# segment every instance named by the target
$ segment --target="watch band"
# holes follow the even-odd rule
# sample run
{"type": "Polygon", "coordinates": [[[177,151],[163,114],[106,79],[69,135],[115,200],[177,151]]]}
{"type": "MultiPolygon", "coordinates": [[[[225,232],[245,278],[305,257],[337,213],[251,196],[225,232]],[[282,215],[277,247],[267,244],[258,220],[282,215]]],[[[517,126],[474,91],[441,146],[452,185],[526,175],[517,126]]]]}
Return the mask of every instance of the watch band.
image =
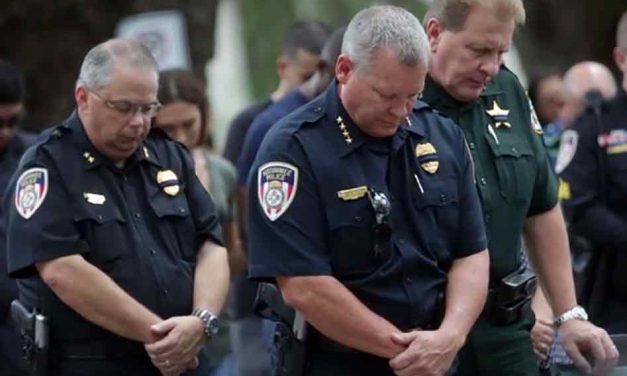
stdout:
{"type": "Polygon", "coordinates": [[[219,327],[218,318],[209,311],[205,309],[195,308],[190,315],[197,317],[202,321],[203,325],[203,330],[206,338],[208,339],[218,333],[219,327]]]}
{"type": "Polygon", "coordinates": [[[554,323],[555,327],[558,327],[570,320],[577,319],[577,320],[588,321],[588,315],[584,308],[578,305],[565,312],[558,316],[554,319],[554,323]]]}

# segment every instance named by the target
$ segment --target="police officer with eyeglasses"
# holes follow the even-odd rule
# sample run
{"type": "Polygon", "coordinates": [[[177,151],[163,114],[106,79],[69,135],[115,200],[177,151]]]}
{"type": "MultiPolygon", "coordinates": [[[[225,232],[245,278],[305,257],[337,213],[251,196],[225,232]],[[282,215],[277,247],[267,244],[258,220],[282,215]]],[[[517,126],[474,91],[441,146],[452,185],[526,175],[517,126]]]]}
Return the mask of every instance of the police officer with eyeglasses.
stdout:
{"type": "Polygon", "coordinates": [[[325,93],[276,123],[264,139],[249,177],[250,191],[249,230],[249,272],[255,279],[276,281],[285,299],[308,324],[307,336],[298,335],[305,343],[305,375],[443,375],[452,367],[457,353],[483,305],[487,295],[488,263],[485,232],[479,202],[473,183],[473,166],[461,132],[452,122],[434,113],[426,104],[416,100],[423,89],[429,53],[427,39],[417,19],[406,10],[392,6],[374,6],[357,13],[344,34],[342,53],[335,64],[335,79],[325,93]]]}
{"type": "Polygon", "coordinates": [[[137,41],[114,39],[94,47],[85,57],[75,89],[76,111],[59,126],[46,132],[37,144],[26,152],[4,198],[3,207],[7,214],[8,267],[11,277],[18,278],[19,300],[12,303],[11,312],[22,338],[14,346],[22,348],[32,371],[40,375],[187,375],[206,374],[208,365],[205,354],[199,351],[217,329],[217,317],[227,294],[229,274],[226,252],[222,245],[221,232],[214,204],[196,177],[190,154],[162,133],[150,129],[151,120],[160,106],[157,100],[158,73],[156,62],[146,47],[137,41]]]}

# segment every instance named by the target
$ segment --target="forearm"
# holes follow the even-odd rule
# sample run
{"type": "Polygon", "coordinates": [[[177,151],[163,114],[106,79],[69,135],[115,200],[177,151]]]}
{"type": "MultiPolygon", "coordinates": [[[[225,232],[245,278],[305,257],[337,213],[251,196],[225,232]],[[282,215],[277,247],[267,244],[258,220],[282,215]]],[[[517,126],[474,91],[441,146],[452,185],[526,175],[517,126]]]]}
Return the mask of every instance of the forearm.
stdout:
{"type": "Polygon", "coordinates": [[[532,300],[532,304],[531,306],[534,313],[536,317],[541,318],[545,318],[549,320],[553,319],[554,315],[550,306],[542,290],[541,286],[538,286],[532,300]]]}
{"type": "Polygon", "coordinates": [[[243,252],[242,243],[240,239],[238,225],[235,220],[231,220],[223,226],[223,232],[228,254],[228,259],[230,274],[231,278],[240,275],[245,270],[246,264],[246,258],[243,252]]]}
{"type": "Polygon", "coordinates": [[[217,316],[221,310],[225,301],[229,286],[229,269],[227,252],[225,248],[210,242],[206,242],[198,252],[194,278],[194,307],[206,309],[217,316]]]}
{"type": "Polygon", "coordinates": [[[460,338],[460,347],[465,341],[466,337],[483,309],[486,299],[489,280],[489,259],[488,250],[483,251],[454,261],[450,270],[446,294],[446,306],[445,315],[439,330],[451,331],[458,338],[460,338]]]}
{"type": "Polygon", "coordinates": [[[373,312],[356,298],[350,291],[335,278],[328,276],[315,276],[313,277],[299,277],[277,278],[279,286],[288,304],[289,304],[302,314],[305,320],[326,336],[346,346],[382,357],[391,358],[403,351],[403,347],[392,342],[392,334],[401,332],[393,324],[373,312]]]}
{"type": "Polygon", "coordinates": [[[576,234],[584,236],[595,248],[605,248],[625,252],[627,252],[627,224],[623,219],[610,210],[604,205],[600,203],[595,203],[589,207],[579,215],[575,217],[572,227],[576,234]]]}
{"type": "Polygon", "coordinates": [[[150,330],[151,325],[161,322],[161,318],[131,297],[108,276],[100,270],[88,262],[81,256],[69,256],[37,264],[37,268],[42,278],[55,294],[67,305],[87,320],[99,326],[120,336],[144,343],[153,343],[156,339],[150,330]]]}
{"type": "Polygon", "coordinates": [[[528,253],[538,277],[554,313],[558,315],[566,311],[576,305],[576,300],[570,260],[570,254],[567,234],[560,207],[557,205],[547,212],[526,219],[524,227],[525,242],[528,248],[528,253]]]}

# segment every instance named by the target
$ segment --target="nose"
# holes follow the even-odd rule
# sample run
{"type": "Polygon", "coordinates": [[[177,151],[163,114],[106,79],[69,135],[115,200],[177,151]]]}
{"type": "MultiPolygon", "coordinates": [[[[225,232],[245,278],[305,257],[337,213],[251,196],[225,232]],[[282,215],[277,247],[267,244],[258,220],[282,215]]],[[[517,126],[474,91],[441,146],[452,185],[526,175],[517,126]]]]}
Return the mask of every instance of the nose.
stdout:
{"type": "Polygon", "coordinates": [[[129,120],[129,124],[135,126],[142,126],[144,123],[144,116],[139,109],[136,109],[131,116],[129,120]]]}
{"type": "Polygon", "coordinates": [[[408,101],[400,101],[391,106],[390,109],[390,113],[395,116],[394,117],[398,119],[402,119],[406,117],[410,111],[413,106],[413,104],[408,101]]]}
{"type": "Polygon", "coordinates": [[[492,55],[487,58],[482,63],[480,68],[483,73],[490,77],[494,77],[499,71],[501,63],[501,59],[500,55],[492,55]]]}

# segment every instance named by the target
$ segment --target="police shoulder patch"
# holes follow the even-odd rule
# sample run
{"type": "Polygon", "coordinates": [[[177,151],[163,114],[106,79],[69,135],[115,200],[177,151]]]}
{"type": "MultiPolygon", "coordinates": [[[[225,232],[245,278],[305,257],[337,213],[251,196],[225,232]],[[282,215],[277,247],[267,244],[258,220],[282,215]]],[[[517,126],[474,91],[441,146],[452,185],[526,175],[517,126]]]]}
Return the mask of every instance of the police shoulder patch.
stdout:
{"type": "Polygon", "coordinates": [[[275,161],[262,164],[258,169],[257,184],[259,204],[270,221],[274,221],[284,214],[293,201],[297,190],[298,182],[298,168],[288,163],[275,161]]]}
{"type": "Polygon", "coordinates": [[[31,168],[22,173],[16,183],[15,196],[15,206],[17,211],[23,218],[28,219],[37,211],[44,201],[48,190],[48,169],[38,167],[36,168],[31,168]]]}
{"type": "Polygon", "coordinates": [[[559,174],[569,165],[573,158],[575,154],[577,149],[578,139],[578,134],[576,130],[568,129],[563,132],[560,139],[560,146],[556,161],[555,168],[555,172],[559,174]]]}
{"type": "Polygon", "coordinates": [[[528,102],[529,100],[530,114],[530,121],[532,129],[538,134],[543,134],[543,130],[533,104],[530,98],[527,96],[528,102]]]}

